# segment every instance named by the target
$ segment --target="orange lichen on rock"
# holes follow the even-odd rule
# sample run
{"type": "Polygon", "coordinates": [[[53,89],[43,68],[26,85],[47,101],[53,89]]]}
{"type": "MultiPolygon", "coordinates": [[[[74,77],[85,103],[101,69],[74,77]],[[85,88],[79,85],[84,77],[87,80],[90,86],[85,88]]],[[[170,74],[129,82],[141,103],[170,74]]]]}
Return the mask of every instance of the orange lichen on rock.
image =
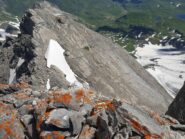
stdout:
{"type": "Polygon", "coordinates": [[[6,121],[0,124],[0,129],[2,129],[7,133],[1,138],[4,139],[8,139],[10,135],[11,137],[13,134],[13,133],[10,126],[11,125],[11,121],[6,121]]]}
{"type": "Polygon", "coordinates": [[[0,84],[0,89],[7,88],[10,86],[6,84],[0,84]]]}
{"type": "Polygon", "coordinates": [[[0,89],[3,89],[1,90],[8,88],[15,88],[24,89],[29,88],[29,84],[25,82],[19,82],[21,83],[13,84],[8,85],[10,84],[0,84],[0,89]]]}
{"type": "Polygon", "coordinates": [[[89,104],[93,104],[91,99],[93,92],[89,90],[79,89],[75,92],[75,98],[77,102],[82,101],[84,103],[89,104]]]}
{"type": "Polygon", "coordinates": [[[11,96],[13,96],[18,99],[25,99],[30,97],[23,91],[23,92],[16,93],[11,96]]]}
{"type": "Polygon", "coordinates": [[[113,100],[107,100],[105,101],[100,101],[95,104],[94,109],[108,109],[115,110],[115,107],[112,101],[113,100]]]}
{"type": "Polygon", "coordinates": [[[36,128],[39,133],[41,130],[41,125],[42,125],[44,121],[44,117],[43,116],[39,116],[36,124],[36,128]]]}
{"type": "Polygon", "coordinates": [[[161,139],[161,136],[160,135],[149,133],[151,132],[147,129],[148,128],[144,126],[140,124],[140,123],[133,119],[131,119],[127,122],[129,122],[133,128],[144,135],[144,139],[161,139]]]}
{"type": "Polygon", "coordinates": [[[52,135],[48,133],[47,135],[42,135],[41,133],[40,138],[43,139],[52,139],[52,135]]]}
{"type": "Polygon", "coordinates": [[[93,104],[92,100],[88,97],[85,96],[83,99],[83,102],[87,104],[91,104],[92,105],[93,104]]]}
{"type": "Polygon", "coordinates": [[[88,126],[90,125],[85,125],[82,130],[80,135],[79,138],[93,138],[96,130],[95,128],[88,126]]]}
{"type": "Polygon", "coordinates": [[[147,128],[143,126],[138,122],[135,120],[131,119],[129,122],[133,128],[142,133],[147,135],[150,134],[150,133],[147,128]]]}
{"type": "Polygon", "coordinates": [[[17,87],[23,89],[29,88],[29,84],[25,82],[19,82],[21,83],[13,84],[9,84],[11,85],[5,84],[0,84],[0,89],[11,87],[17,87]]]}
{"type": "Polygon", "coordinates": [[[38,118],[36,125],[37,131],[40,131],[41,126],[46,119],[48,119],[50,112],[46,112],[42,115],[38,116],[37,120],[38,118]]]}
{"type": "Polygon", "coordinates": [[[49,117],[50,112],[45,112],[45,114],[44,115],[47,120],[49,117]]]}
{"type": "Polygon", "coordinates": [[[91,111],[91,115],[94,115],[99,111],[103,109],[114,110],[115,110],[115,107],[112,101],[113,100],[107,100],[103,101],[98,101],[93,108],[92,113],[91,111]]]}
{"type": "Polygon", "coordinates": [[[149,135],[144,135],[144,139],[164,139],[162,137],[156,134],[147,134],[149,135]]]}
{"type": "Polygon", "coordinates": [[[63,135],[58,131],[53,131],[52,134],[54,135],[55,139],[64,139],[66,137],[63,135]]]}
{"type": "Polygon", "coordinates": [[[29,88],[29,84],[25,82],[21,82],[17,84],[14,85],[21,88],[22,89],[24,89],[29,88]]]}
{"type": "Polygon", "coordinates": [[[57,102],[61,103],[70,104],[72,100],[72,95],[71,97],[70,93],[60,94],[56,94],[55,92],[54,97],[54,101],[57,102]]]}
{"type": "MultiPolygon", "coordinates": [[[[6,119],[5,118],[2,122],[1,120],[0,126],[0,130],[3,130],[7,133],[1,138],[4,139],[8,139],[12,137],[14,137],[16,139],[20,139],[19,135],[15,132],[14,131],[12,128],[16,122],[15,122],[17,114],[15,111],[11,111],[8,109],[4,109],[4,113],[10,118],[6,119]]],[[[5,107],[3,108],[8,108],[6,107],[5,107]]],[[[2,114],[1,112],[0,114],[2,114]]],[[[0,117],[1,119],[1,115],[0,117]]]]}
{"type": "Polygon", "coordinates": [[[159,114],[155,112],[150,112],[149,114],[151,117],[152,118],[159,124],[161,125],[165,125],[169,123],[168,121],[162,118],[161,118],[159,114]]]}
{"type": "Polygon", "coordinates": [[[83,89],[79,89],[75,92],[76,98],[76,100],[79,101],[84,98],[85,94],[83,89]]]}

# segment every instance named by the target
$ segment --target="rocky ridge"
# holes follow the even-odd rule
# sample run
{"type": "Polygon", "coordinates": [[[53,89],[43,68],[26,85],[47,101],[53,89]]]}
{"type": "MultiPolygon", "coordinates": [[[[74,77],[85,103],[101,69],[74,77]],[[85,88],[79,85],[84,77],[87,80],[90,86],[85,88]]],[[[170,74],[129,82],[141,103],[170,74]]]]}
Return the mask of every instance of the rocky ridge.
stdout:
{"type": "Polygon", "coordinates": [[[98,96],[94,91],[95,90],[79,88],[77,89],[71,88],[67,90],[54,88],[48,92],[37,91],[33,91],[27,83],[20,82],[22,83],[11,85],[0,84],[0,95],[1,93],[0,102],[0,138],[5,139],[11,138],[14,139],[62,139],[94,139],[92,138],[101,139],[166,139],[184,139],[184,129],[182,125],[180,125],[178,121],[168,116],[161,117],[160,115],[150,110],[133,105],[126,101],[118,101],[114,99],[108,99],[102,96],[98,96]],[[180,128],[174,128],[176,127],[182,127],[180,128]]]}

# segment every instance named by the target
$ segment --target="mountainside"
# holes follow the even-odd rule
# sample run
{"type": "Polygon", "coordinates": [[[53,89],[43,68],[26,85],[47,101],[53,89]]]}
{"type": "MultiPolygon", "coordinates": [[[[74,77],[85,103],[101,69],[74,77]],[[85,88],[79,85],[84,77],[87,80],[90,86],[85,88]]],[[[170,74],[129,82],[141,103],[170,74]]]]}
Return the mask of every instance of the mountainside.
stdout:
{"type": "Polygon", "coordinates": [[[132,57],[122,48],[108,39],[95,32],[90,30],[81,24],[75,21],[77,18],[69,14],[47,5],[43,8],[41,4],[34,11],[30,9],[24,17],[20,26],[22,34],[16,39],[12,41],[11,40],[5,43],[3,51],[8,51],[10,55],[1,57],[9,60],[2,61],[3,65],[8,65],[10,62],[10,70],[7,70],[7,66],[2,66],[1,71],[5,71],[1,77],[1,79],[10,75],[6,80],[1,80],[1,82],[8,83],[6,82],[13,83],[21,80],[26,81],[33,85],[34,88],[39,89],[45,89],[47,82],[50,82],[51,88],[57,86],[66,88],[71,84],[76,84],[76,80],[83,84],[88,84],[100,94],[116,97],[123,98],[133,103],[150,107],[159,112],[163,112],[166,110],[172,99],[161,86],[157,83],[155,79],[138,64],[133,57],[132,57]],[[63,52],[65,56],[69,67],[60,63],[52,62],[63,58],[56,55],[62,55],[63,52]],[[71,75],[67,76],[69,72],[74,74],[72,78],[71,75]],[[52,47],[56,47],[57,52],[54,51],[52,47]],[[48,57],[53,57],[54,55],[55,59],[52,60],[48,57]],[[65,50],[60,50],[58,46],[63,48],[65,50]],[[46,62],[50,61],[50,65],[46,62]],[[155,104],[157,100],[159,104],[155,104]],[[65,79],[66,76],[67,82],[65,79]]]}
{"type": "MultiPolygon", "coordinates": [[[[185,42],[185,23],[184,25],[185,19],[185,2],[182,0],[149,0],[81,0],[47,0],[61,9],[77,16],[79,21],[95,31],[100,33],[105,36],[112,39],[116,43],[123,47],[134,56],[137,60],[165,89],[171,96],[175,97],[183,84],[185,78],[185,74],[184,70],[185,66],[183,57],[185,56],[184,52],[185,42]],[[147,50],[150,50],[152,54],[148,56],[147,50]],[[177,69],[173,67],[180,67],[177,69]]],[[[20,19],[26,9],[33,6],[36,3],[43,0],[16,0],[0,0],[1,5],[0,18],[0,22],[5,20],[18,21],[16,16],[20,19]]]]}
{"type": "MultiPolygon", "coordinates": [[[[134,58],[125,50],[109,39],[89,29],[84,25],[80,23],[78,18],[68,13],[62,11],[46,1],[36,5],[31,9],[26,12],[20,24],[20,33],[17,37],[13,36],[8,36],[0,48],[0,138],[5,139],[78,139],[170,139],[184,139],[185,131],[183,125],[171,117],[164,114],[172,100],[168,93],[157,82],[142,66],[138,64],[134,58]]],[[[11,28],[11,31],[18,31],[11,28]]]]}

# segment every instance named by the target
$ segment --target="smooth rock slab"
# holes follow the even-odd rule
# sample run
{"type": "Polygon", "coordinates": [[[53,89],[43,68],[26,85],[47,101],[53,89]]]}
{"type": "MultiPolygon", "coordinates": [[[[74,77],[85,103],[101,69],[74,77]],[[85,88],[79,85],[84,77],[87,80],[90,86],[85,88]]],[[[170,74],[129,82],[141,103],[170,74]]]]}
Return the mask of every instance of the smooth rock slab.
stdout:
{"type": "Polygon", "coordinates": [[[71,131],[76,135],[77,134],[81,131],[82,125],[82,123],[84,119],[83,115],[81,113],[74,111],[69,111],[65,109],[56,109],[52,111],[51,111],[48,118],[45,122],[46,125],[52,125],[62,129],[66,131],[66,130],[71,131]]]}

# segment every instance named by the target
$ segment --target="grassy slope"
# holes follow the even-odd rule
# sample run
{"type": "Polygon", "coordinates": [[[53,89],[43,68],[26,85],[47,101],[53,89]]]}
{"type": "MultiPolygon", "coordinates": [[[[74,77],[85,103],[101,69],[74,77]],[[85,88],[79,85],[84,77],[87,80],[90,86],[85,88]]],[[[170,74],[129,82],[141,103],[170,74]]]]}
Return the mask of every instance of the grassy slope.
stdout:
{"type": "Polygon", "coordinates": [[[125,12],[125,11],[119,4],[112,2],[112,0],[72,0],[48,0],[56,4],[62,9],[79,17],[80,17],[93,28],[96,28],[101,26],[108,25],[112,24],[113,21],[120,16],[121,16],[126,13],[125,12]]]}
{"type": "MultiPolygon", "coordinates": [[[[113,0],[47,0],[57,5],[62,9],[68,12],[76,15],[80,17],[85,20],[85,22],[95,27],[102,26],[106,23],[107,25],[111,24],[112,21],[125,13],[124,9],[118,4],[111,1],[113,0]]],[[[27,8],[32,6],[34,3],[38,1],[43,1],[41,0],[6,0],[6,5],[8,5],[6,9],[7,11],[8,12],[14,15],[22,16],[22,15],[27,8]]]]}
{"type": "MultiPolygon", "coordinates": [[[[181,0],[174,0],[174,4],[170,4],[170,0],[143,0],[143,3],[142,3],[138,5],[130,3],[124,4],[125,9],[128,11],[126,18],[119,19],[119,23],[115,23],[111,27],[115,28],[119,28],[128,32],[130,31],[129,25],[140,26],[144,26],[144,27],[153,29],[156,33],[162,32],[161,36],[168,36],[169,34],[169,30],[178,29],[181,33],[185,34],[185,21],[177,19],[175,14],[185,14],[185,1],[181,0]],[[183,6],[177,8],[176,6],[179,2],[183,4],[183,6]]],[[[124,45],[127,45],[127,50],[131,51],[134,49],[133,45],[138,43],[135,40],[135,38],[129,38],[124,45]]]]}
{"type": "Polygon", "coordinates": [[[13,15],[15,15],[21,17],[24,13],[25,10],[32,6],[35,2],[39,1],[41,0],[6,0],[5,3],[7,5],[6,7],[6,11],[12,14],[13,15]]]}

